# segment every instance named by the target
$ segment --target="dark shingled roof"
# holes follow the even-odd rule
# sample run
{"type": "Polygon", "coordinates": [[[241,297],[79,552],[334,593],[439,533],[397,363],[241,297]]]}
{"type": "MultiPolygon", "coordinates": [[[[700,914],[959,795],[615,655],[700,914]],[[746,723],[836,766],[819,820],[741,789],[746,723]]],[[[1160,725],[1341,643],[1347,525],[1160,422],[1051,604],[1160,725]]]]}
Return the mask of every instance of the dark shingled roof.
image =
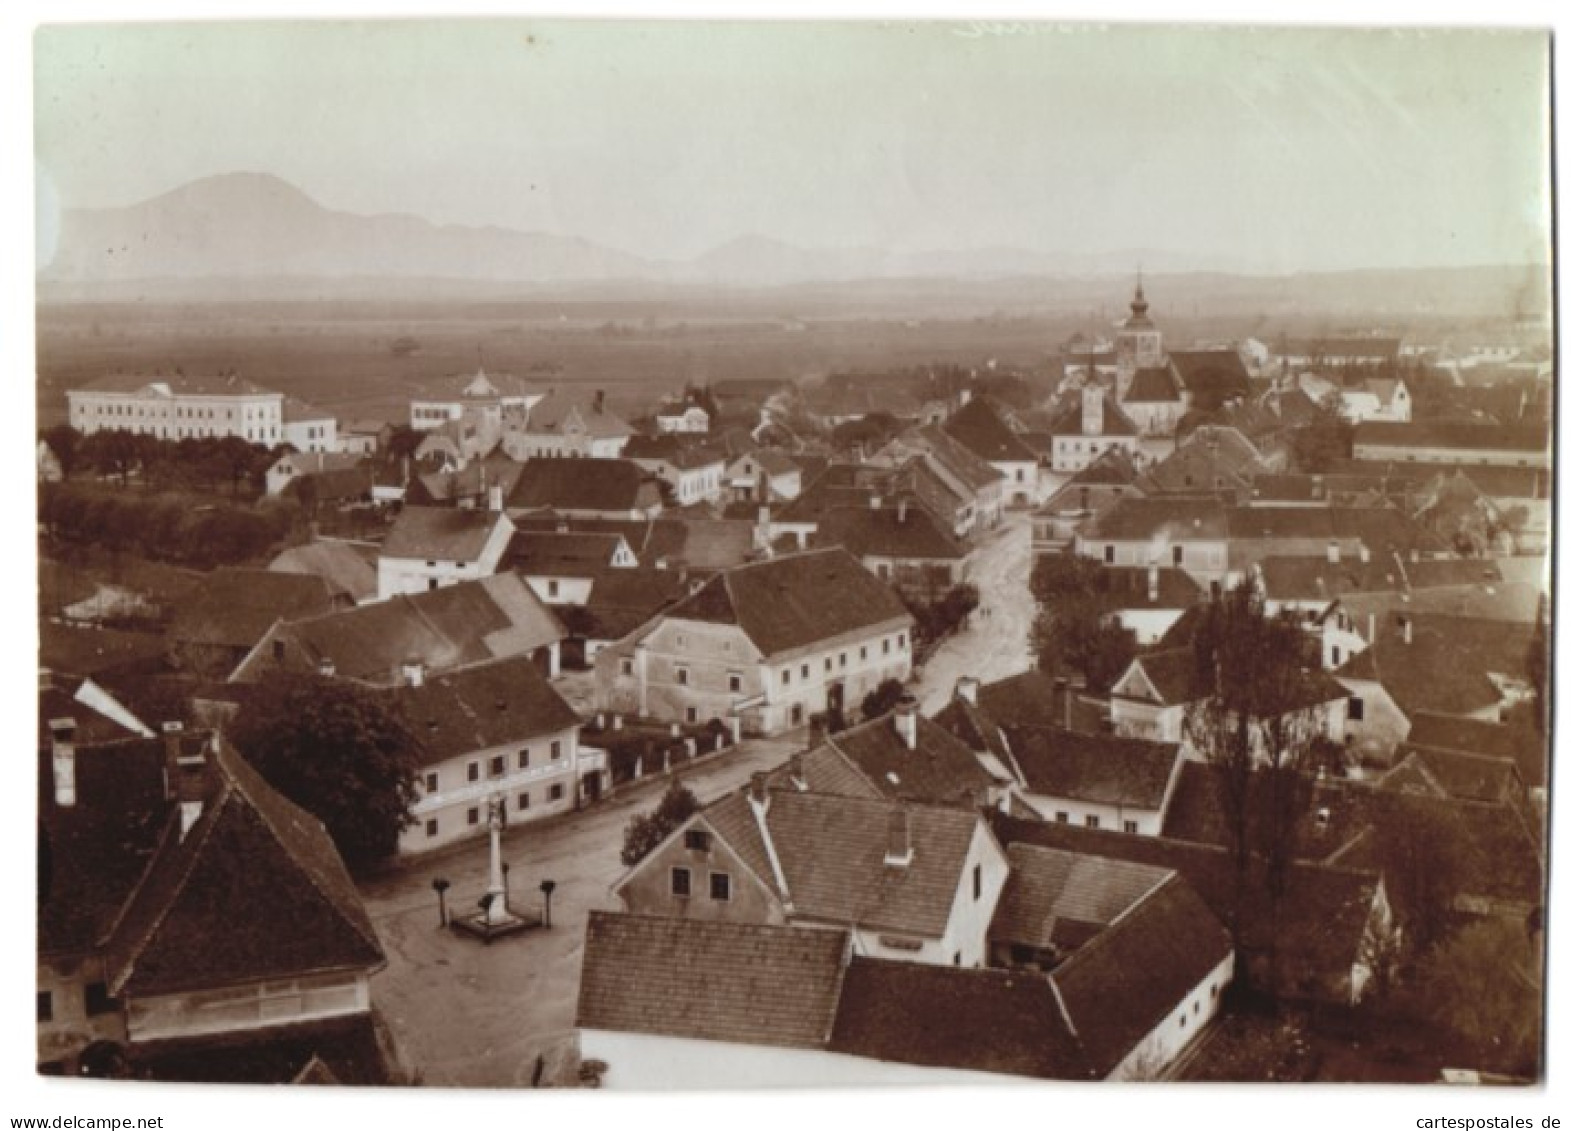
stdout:
{"type": "Polygon", "coordinates": [[[833,507],[821,515],[814,541],[817,546],[843,546],[859,557],[877,556],[898,559],[959,561],[968,554],[924,506],[897,503],[874,509],[863,507],[833,507]]]}
{"type": "Polygon", "coordinates": [[[976,397],[947,420],[941,427],[951,437],[979,458],[991,462],[1035,462],[1036,455],[1009,426],[996,407],[985,397],[976,397]]]}
{"type": "Polygon", "coordinates": [[[1084,539],[1123,541],[1144,541],[1164,535],[1171,541],[1224,541],[1228,538],[1227,510],[1221,502],[1212,498],[1153,498],[1125,497],[1094,517],[1082,535],[1084,539]]]}
{"type": "Polygon", "coordinates": [[[1464,801],[1504,804],[1520,798],[1522,783],[1514,760],[1442,750],[1414,748],[1410,743],[1397,748],[1394,768],[1380,779],[1381,788],[1406,788],[1405,783],[1429,785],[1434,795],[1464,801]]]}
{"type": "MultiPolygon", "coordinates": [[[[913,860],[904,868],[885,865],[890,823],[898,803],[782,789],[770,792],[766,823],[796,914],[805,919],[939,938],[943,934],[962,879],[962,870],[980,819],[974,811],[927,806],[908,806],[913,860]]],[[[702,819],[772,888],[779,887],[750,799],[744,789],[704,809],[702,819]]]]}
{"type": "Polygon", "coordinates": [[[1154,598],[1151,591],[1149,567],[1103,567],[1107,581],[1107,595],[1113,609],[1156,609],[1161,610],[1186,609],[1202,601],[1206,595],[1197,582],[1184,570],[1171,567],[1157,567],[1157,583],[1154,598]]]}
{"type": "Polygon", "coordinates": [[[345,594],[354,602],[375,598],[378,591],[375,547],[330,540],[319,540],[283,551],[270,562],[268,568],[276,572],[314,575],[325,579],[333,590],[345,594]]]}
{"type": "Polygon", "coordinates": [[[1356,454],[1359,445],[1450,448],[1462,451],[1503,449],[1528,453],[1546,453],[1552,438],[1546,425],[1511,425],[1480,423],[1411,423],[1365,422],[1355,426],[1353,440],[1356,454]]]}
{"type": "Polygon", "coordinates": [[[380,555],[384,558],[423,560],[473,561],[479,557],[499,521],[506,517],[497,512],[449,507],[405,506],[387,536],[380,555]]]}
{"type": "Polygon", "coordinates": [[[1398,565],[1388,554],[1365,561],[1353,555],[1333,563],[1323,554],[1263,558],[1258,564],[1266,594],[1273,600],[1326,600],[1354,593],[1385,592],[1439,588],[1497,585],[1502,579],[1498,564],[1488,559],[1468,559],[1405,561],[1398,565]]]}
{"type": "Polygon", "coordinates": [[[671,617],[739,626],[767,658],[836,637],[878,627],[909,628],[911,616],[897,596],[840,547],[786,556],[731,569],[711,579],[695,594],[666,612],[671,617]]]}
{"type": "Polygon", "coordinates": [[[1025,778],[1026,788],[1030,793],[1096,803],[1159,810],[1183,760],[1178,745],[1105,735],[1089,735],[1052,726],[1016,726],[1005,728],[1011,751],[1025,778]]]}
{"type": "Polygon", "coordinates": [[[129,1051],[134,1077],[167,1082],[238,1084],[331,1084],[370,1087],[401,1083],[371,1013],[279,1027],[134,1044],[129,1051]]]}
{"type": "Polygon", "coordinates": [[[624,540],[619,534],[610,533],[538,531],[530,530],[516,532],[502,558],[502,568],[516,569],[526,574],[544,574],[586,577],[594,576],[611,567],[613,557],[624,540]]]}
{"type": "Polygon", "coordinates": [[[420,687],[403,687],[398,693],[422,765],[432,765],[453,757],[558,732],[577,725],[579,718],[527,655],[469,667],[426,680],[420,687]]]}
{"type": "Polygon", "coordinates": [[[609,569],[598,574],[593,581],[585,610],[588,620],[583,626],[585,639],[616,640],[636,630],[659,612],[687,594],[688,586],[676,570],[642,567],[630,569],[609,569]]]}
{"type": "Polygon", "coordinates": [[[1407,715],[1417,711],[1465,714],[1491,707],[1502,700],[1501,692],[1490,676],[1494,674],[1526,679],[1526,657],[1533,630],[1531,625],[1474,618],[1402,613],[1380,624],[1373,643],[1336,671],[1338,678],[1379,682],[1407,715]],[[1407,643],[1396,618],[1403,617],[1412,625],[1412,644],[1407,643]]]}
{"type": "Polygon", "coordinates": [[[1514,760],[1525,784],[1535,788],[1544,785],[1547,775],[1548,747],[1544,736],[1528,727],[1506,725],[1416,710],[1411,715],[1407,743],[1411,747],[1453,751],[1514,760]]]}
{"type": "Polygon", "coordinates": [[[369,970],[384,963],[380,942],[335,848],[320,822],[270,788],[240,755],[220,742],[206,757],[212,783],[200,818],[182,840],[171,826],[107,946],[106,964],[111,994],[151,995],[201,989],[254,980],[286,978],[324,971],[369,970]]]}
{"type": "Polygon", "coordinates": [[[1093,1079],[1097,1076],[1062,1012],[1049,976],[1032,972],[958,968],[857,957],[853,958],[844,978],[829,1051],[898,1063],[1057,1079],[1093,1079]]]}
{"type": "Polygon", "coordinates": [[[279,620],[294,620],[325,613],[350,601],[347,594],[339,594],[327,580],[317,575],[244,568],[221,568],[206,576],[184,604],[178,608],[168,632],[170,642],[233,649],[249,649],[279,620]]]}
{"type": "Polygon", "coordinates": [[[659,486],[642,467],[628,459],[580,459],[561,457],[541,457],[528,460],[507,500],[509,507],[530,510],[550,508],[567,511],[596,511],[614,514],[646,509],[659,503],[659,486]]]}
{"type": "Polygon", "coordinates": [[[1177,403],[1181,396],[1176,377],[1170,365],[1140,368],[1135,372],[1123,397],[1125,403],[1177,403]]]}
{"type": "Polygon", "coordinates": [[[1107,927],[1173,874],[1170,870],[1140,864],[1015,842],[1007,847],[1010,871],[988,932],[991,940],[1043,949],[1073,950],[1107,927]]]}
{"type": "Polygon", "coordinates": [[[39,619],[40,642],[39,665],[45,670],[85,677],[108,671],[127,669],[162,669],[169,644],[161,634],[122,631],[47,619],[39,619]]]}
{"type": "MultiPolygon", "coordinates": [[[[1083,391],[1077,390],[1066,395],[1044,430],[1049,436],[1085,436],[1082,407],[1083,391]]],[[[1111,397],[1104,397],[1102,409],[1102,428],[1097,435],[1114,436],[1138,436],[1141,431],[1111,397]]]]}
{"type": "Polygon", "coordinates": [[[576,1024],[580,1028],[793,1048],[822,1048],[833,1026],[843,969],[850,943],[847,931],[716,922],[591,911],[586,929],[576,1024]]]}
{"type": "MultiPolygon", "coordinates": [[[[969,748],[942,727],[918,715],[916,722],[916,749],[908,749],[897,732],[892,712],[830,736],[819,750],[830,751],[842,758],[850,770],[870,785],[873,795],[920,804],[945,805],[974,809],[984,798],[992,780],[969,748]]],[[[832,775],[821,765],[805,758],[809,788],[814,788],[814,768],[822,781],[832,775]]],[[[831,788],[824,791],[866,796],[862,791],[831,788]]]]}
{"type": "Polygon", "coordinates": [[[1250,391],[1249,375],[1238,352],[1232,349],[1169,352],[1169,361],[1184,387],[1190,394],[1192,408],[1205,409],[1215,408],[1231,398],[1246,396],[1250,391]]]}
{"type": "Polygon", "coordinates": [[[1130,666],[1138,665],[1165,705],[1173,706],[1193,702],[1209,693],[1210,681],[1197,672],[1193,648],[1185,646],[1164,649],[1136,657],[1130,666]]]}
{"type": "Polygon", "coordinates": [[[1098,1076],[1105,1076],[1119,1065],[1160,1020],[1168,1016],[1227,956],[1233,947],[1227,930],[1191,887],[1176,875],[1171,875],[1126,914],[1077,951],[1052,974],[1068,1014],[1098,1076]]]}
{"type": "MultiPolygon", "coordinates": [[[[1288,868],[1286,895],[1280,903],[1279,957],[1293,987],[1292,994],[1346,1001],[1346,980],[1355,961],[1361,960],[1363,935],[1376,901],[1380,878],[1372,872],[1305,862],[1288,868]]],[[[1236,873],[1230,852],[1221,846],[999,815],[990,818],[994,831],[1007,846],[1021,842],[1152,865],[1179,873],[1221,923],[1230,923],[1239,899],[1236,873]]],[[[1257,960],[1264,957],[1270,937],[1270,907],[1263,874],[1258,868],[1249,876],[1240,911],[1246,957],[1257,960]]]]}
{"type": "Polygon", "coordinates": [[[411,595],[399,595],[386,600],[275,627],[230,678],[251,682],[276,665],[295,671],[316,671],[323,660],[332,660],[337,676],[379,686],[398,682],[404,662],[414,657],[435,672],[525,653],[560,640],[566,635],[560,622],[520,575],[511,572],[411,595]],[[283,644],[283,659],[274,659],[273,643],[283,644]]]}

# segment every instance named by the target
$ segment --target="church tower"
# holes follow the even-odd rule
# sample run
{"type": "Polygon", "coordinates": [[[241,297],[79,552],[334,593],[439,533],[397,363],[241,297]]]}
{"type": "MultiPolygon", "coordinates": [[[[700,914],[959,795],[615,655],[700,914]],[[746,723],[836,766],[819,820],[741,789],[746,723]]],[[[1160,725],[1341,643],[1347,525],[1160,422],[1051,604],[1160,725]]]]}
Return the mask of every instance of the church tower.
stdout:
{"type": "Polygon", "coordinates": [[[1143,277],[1137,277],[1137,286],[1134,298],[1130,305],[1131,314],[1124,322],[1117,335],[1117,399],[1122,402],[1137,369],[1162,366],[1164,358],[1161,333],[1148,316],[1148,306],[1143,291],[1143,277]]]}

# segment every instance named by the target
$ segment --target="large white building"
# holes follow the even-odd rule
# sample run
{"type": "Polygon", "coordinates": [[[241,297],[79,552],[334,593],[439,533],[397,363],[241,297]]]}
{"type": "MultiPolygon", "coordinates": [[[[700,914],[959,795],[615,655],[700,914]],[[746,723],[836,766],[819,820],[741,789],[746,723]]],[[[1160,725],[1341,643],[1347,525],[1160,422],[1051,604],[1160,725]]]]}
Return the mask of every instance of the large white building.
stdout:
{"type": "Polygon", "coordinates": [[[223,376],[175,376],[115,375],[67,392],[70,425],[83,434],[116,429],[172,440],[201,437],[235,437],[254,443],[272,445],[283,441],[283,394],[265,389],[234,374],[223,376]]]}

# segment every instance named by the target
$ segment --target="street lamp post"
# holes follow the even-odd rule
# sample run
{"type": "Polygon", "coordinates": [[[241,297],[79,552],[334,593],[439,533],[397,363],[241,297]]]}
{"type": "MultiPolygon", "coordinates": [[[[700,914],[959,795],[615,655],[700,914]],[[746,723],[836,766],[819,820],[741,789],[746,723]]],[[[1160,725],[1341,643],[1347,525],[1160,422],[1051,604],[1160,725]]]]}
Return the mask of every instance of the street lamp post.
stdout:
{"type": "Polygon", "coordinates": [[[556,881],[549,879],[544,879],[540,884],[540,889],[544,897],[544,926],[548,929],[551,925],[550,911],[552,894],[556,886],[556,881]]]}
{"type": "Polygon", "coordinates": [[[432,888],[437,893],[439,902],[439,927],[445,927],[449,924],[446,907],[446,894],[451,884],[446,878],[438,877],[432,880],[432,888]]]}

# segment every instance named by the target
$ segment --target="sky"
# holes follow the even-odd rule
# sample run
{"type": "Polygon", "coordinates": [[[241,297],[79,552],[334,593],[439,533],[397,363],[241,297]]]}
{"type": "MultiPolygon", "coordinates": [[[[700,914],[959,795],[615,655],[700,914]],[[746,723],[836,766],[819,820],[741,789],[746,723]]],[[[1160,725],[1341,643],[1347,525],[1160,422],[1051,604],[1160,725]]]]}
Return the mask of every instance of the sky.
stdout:
{"type": "Polygon", "coordinates": [[[1140,248],[1279,271],[1545,261],[1548,235],[1548,36],[1530,31],[1370,31],[1068,24],[492,21],[304,22],[45,26],[35,36],[35,184],[41,209],[129,205],[207,175],[248,169],[279,175],[327,207],[360,213],[409,212],[439,223],[498,226],[571,235],[651,258],[684,259],[748,234],[805,246],[923,251],[1003,246],[1076,256],[1140,248]]]}

